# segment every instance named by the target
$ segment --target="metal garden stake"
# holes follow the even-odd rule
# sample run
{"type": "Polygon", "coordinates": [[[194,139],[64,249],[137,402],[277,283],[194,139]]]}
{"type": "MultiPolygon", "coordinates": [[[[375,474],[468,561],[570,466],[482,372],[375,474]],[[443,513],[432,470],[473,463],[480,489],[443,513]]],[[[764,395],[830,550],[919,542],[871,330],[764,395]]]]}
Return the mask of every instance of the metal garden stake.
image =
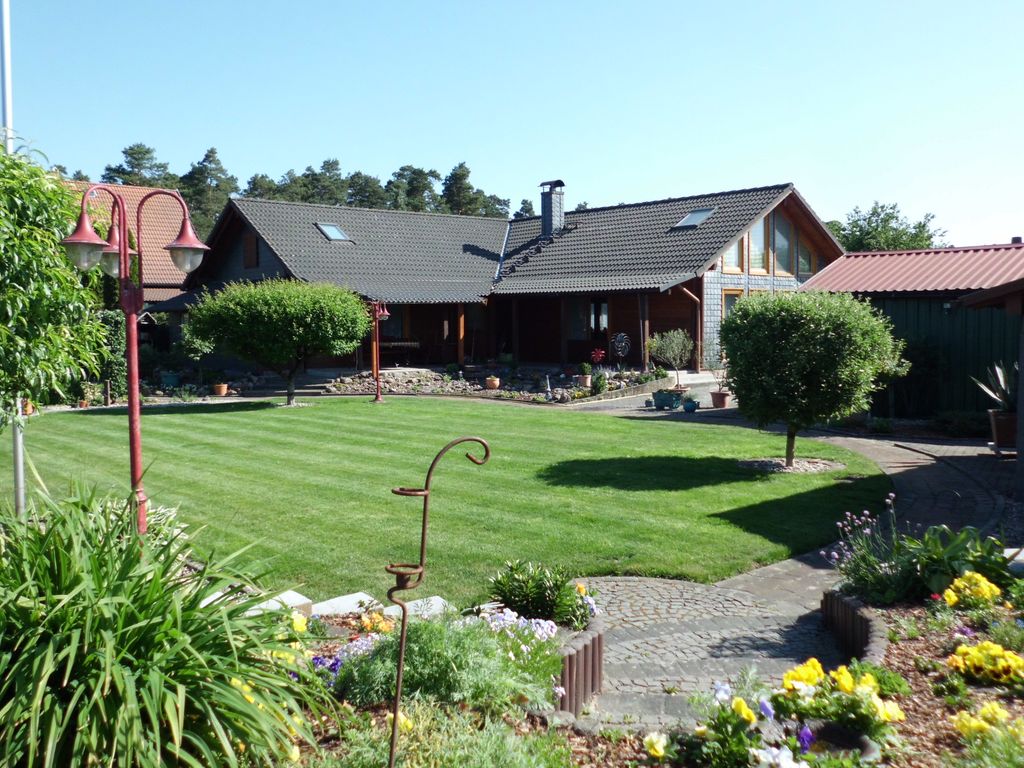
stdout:
{"type": "Polygon", "coordinates": [[[425,569],[430,492],[433,473],[441,458],[451,449],[457,445],[468,442],[478,443],[484,450],[483,458],[478,458],[467,451],[466,457],[476,465],[484,465],[490,458],[490,447],[486,441],[478,437],[467,436],[458,438],[450,442],[439,451],[430,465],[423,488],[400,487],[392,489],[392,493],[401,496],[422,497],[423,504],[420,555],[418,564],[392,563],[385,567],[386,572],[394,576],[397,584],[387,592],[388,599],[400,608],[402,616],[401,621],[399,653],[396,680],[396,690],[392,714],[392,725],[388,768],[394,768],[395,764],[399,722],[399,715],[407,637],[408,611],[406,602],[395,596],[399,592],[415,589],[423,582],[425,569]]]}

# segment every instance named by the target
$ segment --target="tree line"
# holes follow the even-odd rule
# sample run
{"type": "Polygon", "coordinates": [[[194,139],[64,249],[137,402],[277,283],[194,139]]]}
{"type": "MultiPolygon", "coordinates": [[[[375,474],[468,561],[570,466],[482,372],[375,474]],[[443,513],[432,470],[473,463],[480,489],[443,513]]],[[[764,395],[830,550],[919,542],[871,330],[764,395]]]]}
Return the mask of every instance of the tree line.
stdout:
{"type": "MultiPolygon", "coordinates": [[[[197,231],[205,238],[228,200],[235,195],[265,199],[382,209],[508,218],[511,201],[476,187],[470,181],[470,167],[461,161],[444,178],[437,170],[404,164],[384,183],[380,178],[358,171],[344,173],[337,158],[328,158],[317,168],[308,165],[302,173],[290,170],[276,180],[266,173],[253,174],[244,188],[240,187],[237,177],[229,173],[221,161],[215,147],[209,148],[198,162],[192,163],[187,172],[179,174],[170,170],[169,164],[158,160],[155,149],[139,142],[122,149],[122,162],[106,166],[100,180],[106,183],[178,189],[187,202],[197,231]]],[[[69,175],[65,167],[53,166],[63,176],[89,182],[88,176],[79,170],[69,175]]],[[[532,203],[525,199],[516,216],[533,215],[532,203]]]]}

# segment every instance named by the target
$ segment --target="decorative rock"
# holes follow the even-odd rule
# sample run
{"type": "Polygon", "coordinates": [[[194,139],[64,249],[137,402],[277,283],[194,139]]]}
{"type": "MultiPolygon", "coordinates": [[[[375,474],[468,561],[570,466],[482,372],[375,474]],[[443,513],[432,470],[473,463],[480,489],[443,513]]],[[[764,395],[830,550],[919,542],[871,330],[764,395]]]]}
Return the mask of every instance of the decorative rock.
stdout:
{"type": "MultiPolygon", "coordinates": [[[[438,595],[411,601],[407,605],[410,616],[425,619],[440,615],[452,609],[451,605],[438,595]]],[[[393,605],[384,609],[383,613],[388,616],[397,618],[401,616],[401,610],[399,606],[393,605]]]]}
{"type": "Polygon", "coordinates": [[[312,605],[312,615],[338,615],[350,613],[357,613],[378,607],[380,603],[372,596],[363,592],[359,592],[337,597],[312,605]]]}
{"type": "Polygon", "coordinates": [[[311,600],[302,594],[292,590],[289,590],[256,606],[252,612],[260,612],[272,610],[290,609],[308,616],[312,615],[312,611],[313,605],[311,600]]]}

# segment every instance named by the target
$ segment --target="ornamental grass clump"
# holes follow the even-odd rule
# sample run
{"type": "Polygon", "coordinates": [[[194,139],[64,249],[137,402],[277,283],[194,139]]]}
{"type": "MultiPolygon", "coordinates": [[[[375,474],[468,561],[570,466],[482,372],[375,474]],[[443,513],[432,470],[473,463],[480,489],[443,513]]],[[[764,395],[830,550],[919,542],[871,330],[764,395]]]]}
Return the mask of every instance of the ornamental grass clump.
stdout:
{"type": "Polygon", "coordinates": [[[255,763],[282,763],[297,756],[299,741],[313,742],[305,714],[321,714],[330,701],[318,679],[311,674],[294,644],[300,641],[287,615],[276,612],[248,615],[267,596],[254,590],[253,582],[224,561],[193,569],[186,564],[190,551],[178,534],[161,541],[137,535],[134,512],[127,504],[80,491],[68,499],[38,501],[28,522],[17,519],[8,509],[0,511],[0,765],[63,768],[74,765],[159,766],[237,765],[241,754],[255,763]]]}

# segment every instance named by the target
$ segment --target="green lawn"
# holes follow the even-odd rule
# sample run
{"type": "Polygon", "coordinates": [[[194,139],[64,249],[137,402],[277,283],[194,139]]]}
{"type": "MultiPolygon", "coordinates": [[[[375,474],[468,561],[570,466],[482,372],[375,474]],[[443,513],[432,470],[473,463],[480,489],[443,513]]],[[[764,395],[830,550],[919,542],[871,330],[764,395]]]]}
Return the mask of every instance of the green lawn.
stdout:
{"type": "MultiPolygon", "coordinates": [[[[478,435],[490,441],[493,453],[489,464],[478,468],[453,450],[435,472],[426,582],[418,596],[438,593],[460,604],[482,596],[489,576],[511,557],[564,565],[579,574],[637,574],[712,581],[819,546],[833,539],[835,519],[846,510],[877,509],[891,485],[874,464],[843,449],[798,439],[798,455],[842,460],[846,470],[818,475],[764,475],[738,467],[736,459],[783,455],[784,438],[750,429],[466,401],[394,397],[381,407],[360,399],[315,399],[305,408],[283,408],[260,402],[143,409],[143,438],[147,492],[156,503],[179,506],[185,522],[204,527],[195,537],[201,551],[227,553],[255,541],[247,562],[271,568],[273,586],[295,586],[317,600],[362,589],[382,598],[389,582],[382,568],[387,562],[417,559],[421,503],[389,493],[394,485],[419,486],[436,451],[456,435],[478,435]]],[[[127,432],[125,411],[93,410],[34,416],[25,431],[29,457],[54,493],[75,477],[124,494],[127,484],[127,432]]],[[[0,444],[0,492],[10,497],[10,441],[6,431],[0,444]]]]}

